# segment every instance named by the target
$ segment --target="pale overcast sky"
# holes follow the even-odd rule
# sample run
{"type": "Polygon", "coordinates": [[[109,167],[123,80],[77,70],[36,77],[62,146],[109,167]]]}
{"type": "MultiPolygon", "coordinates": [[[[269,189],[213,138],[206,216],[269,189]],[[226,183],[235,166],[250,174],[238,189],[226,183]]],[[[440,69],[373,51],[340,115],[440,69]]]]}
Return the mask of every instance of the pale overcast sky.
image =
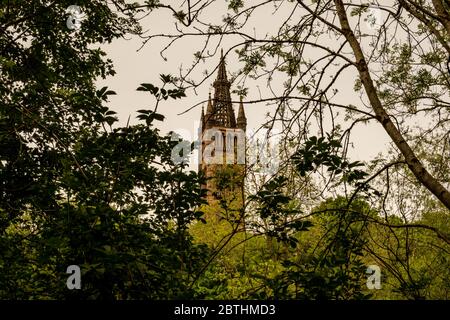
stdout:
{"type": "MultiPolygon", "coordinates": [[[[157,86],[162,85],[158,77],[161,73],[178,75],[178,70],[181,64],[185,67],[190,66],[194,60],[194,53],[201,49],[204,39],[200,37],[192,37],[179,40],[166,52],[167,62],[162,58],[159,53],[169,41],[165,39],[155,39],[146,44],[141,50],[137,51],[141,46],[142,40],[137,37],[127,40],[119,39],[104,47],[109,57],[113,60],[117,74],[113,77],[98,81],[99,88],[105,85],[117,92],[117,96],[110,96],[110,108],[117,112],[121,125],[125,125],[130,115],[132,124],[136,122],[136,109],[153,108],[153,100],[149,93],[136,90],[140,83],[151,83],[157,86]]],[[[158,112],[164,114],[166,118],[164,122],[157,124],[162,132],[166,133],[171,130],[189,133],[191,140],[195,139],[200,117],[201,105],[182,115],[177,115],[190,107],[202,101],[206,100],[216,75],[215,74],[198,89],[196,94],[192,91],[187,91],[187,97],[180,100],[167,100],[159,107],[158,112]]],[[[353,137],[354,149],[348,153],[353,160],[369,160],[379,153],[385,150],[389,139],[380,125],[376,124],[365,125],[361,123],[354,128],[353,137]]],[[[167,33],[173,30],[173,18],[167,11],[159,10],[143,20],[144,30],[148,29],[150,34],[167,33]]],[[[266,112],[272,110],[263,103],[245,105],[248,124],[248,131],[255,131],[264,120],[266,112]]],[[[341,77],[342,85],[340,96],[344,103],[357,105],[359,101],[358,95],[352,90],[355,77],[354,73],[348,72],[341,77]]],[[[270,12],[258,12],[257,18],[250,21],[249,26],[253,27],[252,33],[261,36],[278,25],[266,23],[274,18],[270,12]]],[[[200,66],[194,75],[201,79],[202,73],[205,69],[212,71],[219,61],[220,51],[216,56],[200,66]]],[[[227,58],[227,72],[234,72],[241,66],[237,60],[235,53],[232,50],[227,58]]],[[[263,95],[267,91],[264,82],[260,82],[259,87],[249,87],[249,99],[257,99],[260,91],[263,95]]],[[[236,42],[232,39],[224,41],[221,47],[226,51],[236,42]]],[[[222,12],[216,10],[210,15],[219,17],[222,12]]],[[[283,12],[278,12],[278,17],[283,16],[283,12]]],[[[237,100],[237,95],[231,98],[237,100]]]]}

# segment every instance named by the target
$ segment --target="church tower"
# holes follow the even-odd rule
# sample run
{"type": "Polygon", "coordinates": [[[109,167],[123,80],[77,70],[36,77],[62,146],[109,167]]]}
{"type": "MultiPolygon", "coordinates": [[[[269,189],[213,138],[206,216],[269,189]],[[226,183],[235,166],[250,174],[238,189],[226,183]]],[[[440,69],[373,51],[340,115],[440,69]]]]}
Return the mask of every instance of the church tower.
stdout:
{"type": "Polygon", "coordinates": [[[237,120],[233,107],[230,92],[231,84],[227,77],[226,66],[222,51],[216,79],[213,84],[214,90],[214,94],[212,98],[210,93],[209,96],[206,111],[202,108],[199,135],[200,146],[199,153],[199,172],[203,173],[207,180],[203,188],[207,190],[207,200],[210,205],[219,202],[242,206],[243,202],[243,189],[246,159],[246,140],[245,135],[247,123],[241,96],[239,107],[237,120]]]}

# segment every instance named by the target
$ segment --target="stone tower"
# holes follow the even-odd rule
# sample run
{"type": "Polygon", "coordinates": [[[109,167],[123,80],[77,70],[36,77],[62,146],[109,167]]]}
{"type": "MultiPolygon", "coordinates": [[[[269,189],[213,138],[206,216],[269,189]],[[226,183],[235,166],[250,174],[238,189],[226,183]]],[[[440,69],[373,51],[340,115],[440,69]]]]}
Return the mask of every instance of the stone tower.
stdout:
{"type": "Polygon", "coordinates": [[[213,98],[209,95],[206,111],[202,108],[199,135],[200,146],[199,153],[199,172],[203,172],[207,179],[206,185],[202,185],[207,191],[207,200],[209,204],[224,200],[229,203],[233,202],[242,204],[243,198],[243,186],[244,180],[246,159],[245,154],[245,136],[247,121],[244,110],[242,99],[240,101],[237,120],[233,107],[230,92],[231,83],[227,78],[226,66],[222,51],[216,79],[213,84],[214,90],[214,94],[213,98]]]}

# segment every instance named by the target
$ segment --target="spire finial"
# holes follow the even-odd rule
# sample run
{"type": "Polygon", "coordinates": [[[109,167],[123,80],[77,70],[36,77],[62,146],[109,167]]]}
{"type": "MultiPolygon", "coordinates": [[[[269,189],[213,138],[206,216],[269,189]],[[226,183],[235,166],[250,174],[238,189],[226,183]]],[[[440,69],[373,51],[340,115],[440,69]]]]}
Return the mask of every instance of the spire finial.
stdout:
{"type": "Polygon", "coordinates": [[[227,81],[226,69],[225,64],[225,59],[223,55],[223,49],[221,49],[221,56],[219,65],[218,69],[218,73],[217,76],[216,81],[227,81]]]}

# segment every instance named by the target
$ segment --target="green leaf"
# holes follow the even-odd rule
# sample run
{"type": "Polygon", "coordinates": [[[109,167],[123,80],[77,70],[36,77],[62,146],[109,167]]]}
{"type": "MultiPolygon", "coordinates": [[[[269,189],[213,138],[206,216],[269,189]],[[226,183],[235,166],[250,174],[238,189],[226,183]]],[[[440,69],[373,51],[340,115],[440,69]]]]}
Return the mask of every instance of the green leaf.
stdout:
{"type": "Polygon", "coordinates": [[[145,91],[150,92],[154,95],[156,95],[159,90],[158,88],[153,85],[149,83],[141,83],[139,87],[138,86],[137,91],[145,91]]]}

